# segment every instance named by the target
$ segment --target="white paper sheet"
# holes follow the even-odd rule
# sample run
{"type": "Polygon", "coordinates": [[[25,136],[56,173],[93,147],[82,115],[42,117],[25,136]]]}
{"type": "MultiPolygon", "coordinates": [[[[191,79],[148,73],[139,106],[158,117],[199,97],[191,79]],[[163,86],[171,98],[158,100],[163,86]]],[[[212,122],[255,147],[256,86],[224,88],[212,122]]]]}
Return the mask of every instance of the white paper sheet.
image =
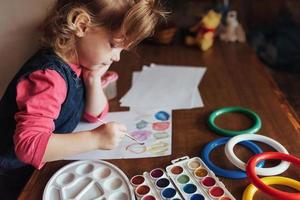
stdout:
{"type": "MultiPolygon", "coordinates": [[[[125,137],[118,147],[113,150],[98,150],[84,153],[72,156],[64,159],[69,160],[94,159],[111,159],[130,158],[134,158],[155,157],[162,156],[171,155],[172,149],[172,116],[171,111],[164,111],[169,115],[169,119],[165,121],[161,121],[155,118],[155,112],[146,112],[131,111],[127,112],[113,112],[109,113],[107,117],[103,121],[107,122],[116,121],[124,124],[127,126],[129,134],[134,137],[145,143],[144,145],[140,145],[135,142],[127,137],[125,137]],[[140,120],[144,120],[147,124],[145,128],[139,129],[137,127],[137,123],[142,121],[140,120]],[[165,130],[157,131],[157,126],[154,130],[153,123],[157,123],[155,125],[167,126],[165,130]]],[[[95,128],[102,124],[101,122],[97,123],[90,123],[80,122],[74,131],[74,132],[86,130],[90,130],[95,128]]],[[[140,123],[141,126],[146,124],[140,123]]]]}
{"type": "Polygon", "coordinates": [[[144,68],[130,90],[128,92],[121,100],[121,106],[128,106],[146,110],[159,109],[180,109],[198,107],[204,105],[198,91],[195,95],[195,91],[207,68],[199,67],[187,67],[173,66],[151,65],[153,67],[144,68]]]}
{"type": "MultiPolygon", "coordinates": [[[[189,108],[196,108],[203,107],[204,105],[198,89],[198,87],[196,87],[194,92],[193,97],[191,101],[191,104],[189,108]]],[[[139,71],[135,71],[134,73],[133,71],[132,81],[132,85],[134,85],[137,79],[138,79],[141,72],[139,71]]]]}

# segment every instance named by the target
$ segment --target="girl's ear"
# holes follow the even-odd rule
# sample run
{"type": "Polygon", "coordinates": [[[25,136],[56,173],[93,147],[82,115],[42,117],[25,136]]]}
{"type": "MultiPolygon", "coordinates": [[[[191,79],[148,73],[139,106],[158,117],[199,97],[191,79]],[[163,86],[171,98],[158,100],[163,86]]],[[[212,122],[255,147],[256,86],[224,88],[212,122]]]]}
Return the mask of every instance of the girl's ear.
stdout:
{"type": "Polygon", "coordinates": [[[86,31],[89,26],[90,20],[89,16],[88,16],[85,14],[80,14],[75,18],[75,22],[74,23],[76,27],[76,33],[75,31],[76,36],[81,37],[83,37],[85,35],[86,31]]]}
{"type": "Polygon", "coordinates": [[[90,17],[86,11],[80,8],[79,8],[70,12],[69,16],[68,17],[69,24],[71,24],[72,28],[74,31],[76,36],[79,37],[84,37],[85,34],[87,29],[89,26],[91,21],[90,17]]]}

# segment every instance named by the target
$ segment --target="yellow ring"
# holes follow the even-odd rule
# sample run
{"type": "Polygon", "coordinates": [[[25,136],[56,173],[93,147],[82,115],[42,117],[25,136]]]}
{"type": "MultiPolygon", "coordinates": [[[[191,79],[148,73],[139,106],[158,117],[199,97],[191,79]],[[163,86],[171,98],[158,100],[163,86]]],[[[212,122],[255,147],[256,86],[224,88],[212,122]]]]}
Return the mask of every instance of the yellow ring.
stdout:
{"type": "MultiPolygon", "coordinates": [[[[278,176],[271,176],[273,177],[269,177],[261,178],[261,180],[267,185],[272,185],[274,184],[287,186],[295,189],[299,191],[300,191],[300,182],[296,180],[290,178],[278,176]]],[[[242,200],[252,200],[254,195],[258,189],[252,184],[249,184],[243,193],[243,195],[242,200]]]]}

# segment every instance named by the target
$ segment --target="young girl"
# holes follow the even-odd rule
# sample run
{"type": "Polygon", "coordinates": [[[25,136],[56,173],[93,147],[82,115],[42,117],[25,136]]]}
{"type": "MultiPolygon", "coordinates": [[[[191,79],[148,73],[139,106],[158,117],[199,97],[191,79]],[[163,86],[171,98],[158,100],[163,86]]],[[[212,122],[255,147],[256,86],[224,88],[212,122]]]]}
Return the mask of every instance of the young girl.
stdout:
{"type": "Polygon", "coordinates": [[[108,113],[108,104],[101,85],[101,77],[113,62],[119,61],[121,51],[135,45],[145,38],[152,34],[155,26],[160,18],[164,17],[164,13],[161,9],[158,2],[154,0],[59,0],[43,25],[43,34],[41,40],[42,48],[24,64],[9,85],[0,102],[0,125],[1,129],[0,138],[0,190],[8,192],[11,186],[24,184],[24,174],[29,174],[27,165],[31,165],[39,169],[47,162],[61,159],[68,156],[97,149],[112,149],[116,147],[126,132],[126,126],[115,122],[108,123],[90,131],[71,133],[82,118],[94,122],[102,118],[108,113]]]}

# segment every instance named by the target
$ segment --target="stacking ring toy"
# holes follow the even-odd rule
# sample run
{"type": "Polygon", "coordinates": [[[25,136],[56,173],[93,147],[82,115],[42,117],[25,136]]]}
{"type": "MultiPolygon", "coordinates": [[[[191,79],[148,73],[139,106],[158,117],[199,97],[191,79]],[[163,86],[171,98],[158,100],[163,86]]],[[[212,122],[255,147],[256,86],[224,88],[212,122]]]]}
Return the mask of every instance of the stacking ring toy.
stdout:
{"type": "Polygon", "coordinates": [[[208,122],[209,126],[211,129],[213,131],[221,135],[232,137],[237,135],[251,133],[251,134],[255,133],[259,131],[261,127],[261,120],[259,116],[254,112],[249,109],[244,108],[240,107],[226,107],[214,111],[214,112],[210,114],[208,122]],[[230,113],[231,112],[238,112],[244,114],[252,119],[254,123],[252,127],[248,129],[244,130],[236,131],[223,129],[218,127],[214,122],[217,117],[226,113],[230,113]]]}
{"type": "MultiPolygon", "coordinates": [[[[268,137],[262,135],[252,134],[242,134],[244,135],[239,135],[231,138],[226,144],[225,147],[225,153],[228,159],[237,167],[245,171],[246,165],[246,164],[237,157],[234,153],[233,149],[236,144],[242,141],[249,140],[257,141],[268,144],[276,150],[282,153],[289,154],[285,147],[276,141],[268,137]]],[[[257,168],[256,166],[256,171],[258,175],[267,176],[272,176],[280,174],[287,170],[290,164],[289,162],[283,161],[278,165],[274,167],[266,168],[257,168]]]]}
{"type": "MultiPolygon", "coordinates": [[[[300,191],[300,182],[290,178],[278,176],[272,176],[274,177],[269,177],[261,178],[260,180],[266,185],[274,185],[274,184],[278,185],[282,185],[290,187],[296,189],[300,191]]],[[[243,193],[243,195],[242,200],[252,200],[253,198],[253,197],[258,189],[252,184],[249,184],[243,193]]]]}
{"type": "MultiPolygon", "coordinates": [[[[291,193],[278,190],[267,185],[262,181],[258,178],[255,172],[255,168],[256,164],[262,160],[277,159],[284,160],[292,163],[300,167],[300,159],[292,155],[275,152],[266,152],[264,153],[258,154],[252,157],[249,161],[246,168],[247,172],[247,174],[250,180],[257,188],[270,195],[273,196],[278,199],[291,200],[299,200],[300,198],[300,192],[296,193],[291,193]]],[[[299,190],[299,186],[297,189],[299,190]]],[[[300,182],[297,183],[300,184],[300,182]]]]}
{"type": "MultiPolygon", "coordinates": [[[[220,146],[227,143],[227,141],[231,138],[227,137],[223,137],[215,140],[207,144],[206,145],[203,149],[201,153],[201,155],[202,159],[209,168],[217,175],[228,178],[237,179],[243,179],[247,177],[246,173],[240,170],[229,170],[223,169],[217,166],[210,160],[209,156],[211,152],[212,151],[219,146],[220,146]]],[[[263,152],[260,147],[255,144],[255,143],[249,141],[245,141],[240,143],[242,145],[250,149],[253,153],[257,154],[263,152]]],[[[261,162],[256,166],[261,167],[264,165],[264,162],[261,162]]]]}

